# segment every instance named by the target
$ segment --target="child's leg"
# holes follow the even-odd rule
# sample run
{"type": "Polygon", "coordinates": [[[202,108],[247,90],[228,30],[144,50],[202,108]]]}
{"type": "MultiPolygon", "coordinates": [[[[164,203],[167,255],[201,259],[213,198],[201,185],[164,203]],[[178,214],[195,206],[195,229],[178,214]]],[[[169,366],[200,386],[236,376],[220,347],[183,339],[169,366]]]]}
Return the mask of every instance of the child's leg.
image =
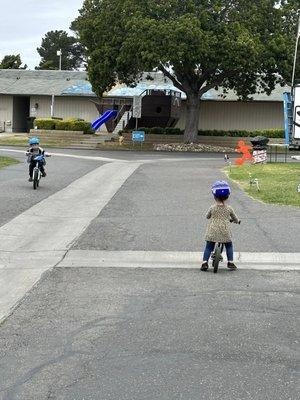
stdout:
{"type": "Polygon", "coordinates": [[[40,162],[39,165],[42,175],[45,176],[46,174],[44,166],[44,163],[40,162]]]}
{"type": "Polygon", "coordinates": [[[229,243],[225,243],[227,258],[228,262],[233,262],[233,243],[231,242],[227,242],[229,243]]]}
{"type": "Polygon", "coordinates": [[[227,258],[228,260],[227,267],[232,270],[236,270],[237,268],[235,264],[233,262],[233,246],[232,242],[230,242],[225,244],[226,248],[227,258]]]}
{"type": "Polygon", "coordinates": [[[30,162],[29,167],[29,175],[32,179],[33,173],[33,171],[35,166],[35,162],[30,162]]]}
{"type": "Polygon", "coordinates": [[[203,256],[203,261],[206,262],[204,261],[208,262],[209,259],[211,254],[214,249],[215,245],[215,243],[210,241],[208,241],[207,240],[206,245],[203,256]]]}

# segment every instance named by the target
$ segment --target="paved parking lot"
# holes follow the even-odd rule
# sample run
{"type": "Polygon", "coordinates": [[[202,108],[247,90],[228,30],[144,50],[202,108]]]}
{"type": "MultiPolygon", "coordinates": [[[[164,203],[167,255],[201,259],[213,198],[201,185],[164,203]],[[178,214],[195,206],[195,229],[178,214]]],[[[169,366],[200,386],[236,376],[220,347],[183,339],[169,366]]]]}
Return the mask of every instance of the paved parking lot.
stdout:
{"type": "Polygon", "coordinates": [[[235,248],[242,254],[240,270],[231,272],[222,266],[218,274],[198,272],[195,255],[199,252],[200,264],[205,226],[205,212],[212,200],[209,189],[211,182],[222,177],[223,158],[219,155],[206,157],[163,155],[147,156],[125,153],[120,160],[109,162],[108,154],[92,152],[93,160],[84,152],[73,152],[79,158],[54,157],[48,162],[49,175],[37,192],[29,189],[24,178],[24,164],[19,164],[0,171],[0,179],[6,185],[5,194],[1,197],[0,242],[0,300],[2,319],[0,326],[0,400],[42,400],[46,399],[77,400],[119,399],[142,400],[200,400],[263,400],[296,399],[299,387],[297,316],[299,312],[299,232],[300,208],[270,206],[254,201],[233,185],[232,204],[244,223],[235,229],[235,248]],[[261,270],[257,262],[257,254],[261,254],[261,270]],[[63,171],[71,169],[72,173],[66,178],[63,171]],[[17,196],[8,185],[12,180],[17,196]],[[23,192],[25,201],[20,206],[23,192]]]}

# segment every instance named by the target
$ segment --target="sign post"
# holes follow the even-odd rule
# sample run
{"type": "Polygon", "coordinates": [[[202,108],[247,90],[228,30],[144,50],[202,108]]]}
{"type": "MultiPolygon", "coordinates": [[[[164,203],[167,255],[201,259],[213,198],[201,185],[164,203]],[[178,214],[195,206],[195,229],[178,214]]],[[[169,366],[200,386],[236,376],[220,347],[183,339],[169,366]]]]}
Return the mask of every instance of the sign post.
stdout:
{"type": "Polygon", "coordinates": [[[145,140],[145,132],[143,131],[133,131],[132,134],[132,140],[135,145],[136,142],[140,142],[141,144],[141,148],[142,150],[142,145],[145,140]]]}
{"type": "Polygon", "coordinates": [[[138,119],[141,118],[142,112],[142,96],[134,96],[133,99],[133,117],[136,118],[136,132],[138,128],[138,119]]]}

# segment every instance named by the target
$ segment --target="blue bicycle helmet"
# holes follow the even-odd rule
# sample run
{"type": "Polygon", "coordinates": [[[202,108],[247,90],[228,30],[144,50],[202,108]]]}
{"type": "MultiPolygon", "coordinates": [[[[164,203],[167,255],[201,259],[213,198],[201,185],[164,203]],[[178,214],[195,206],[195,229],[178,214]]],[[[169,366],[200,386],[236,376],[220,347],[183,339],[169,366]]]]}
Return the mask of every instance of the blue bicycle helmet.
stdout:
{"type": "Polygon", "coordinates": [[[29,145],[39,144],[39,138],[35,137],[31,137],[33,138],[30,138],[29,143],[29,145]]]}
{"type": "Polygon", "coordinates": [[[230,187],[226,181],[216,181],[212,186],[212,192],[214,196],[219,197],[224,197],[229,196],[231,192],[230,187]]]}

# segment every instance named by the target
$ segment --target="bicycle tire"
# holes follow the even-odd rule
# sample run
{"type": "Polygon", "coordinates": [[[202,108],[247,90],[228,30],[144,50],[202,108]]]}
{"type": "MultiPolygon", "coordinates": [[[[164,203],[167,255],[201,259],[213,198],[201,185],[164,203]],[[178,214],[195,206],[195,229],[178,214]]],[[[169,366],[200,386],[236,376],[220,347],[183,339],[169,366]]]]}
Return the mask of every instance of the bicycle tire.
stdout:
{"type": "Polygon", "coordinates": [[[214,254],[213,265],[213,272],[216,273],[218,272],[218,269],[221,258],[223,247],[224,246],[220,243],[218,243],[215,248],[214,254]]]}
{"type": "Polygon", "coordinates": [[[38,172],[36,171],[34,172],[33,181],[33,189],[36,190],[38,186],[38,172]]]}

